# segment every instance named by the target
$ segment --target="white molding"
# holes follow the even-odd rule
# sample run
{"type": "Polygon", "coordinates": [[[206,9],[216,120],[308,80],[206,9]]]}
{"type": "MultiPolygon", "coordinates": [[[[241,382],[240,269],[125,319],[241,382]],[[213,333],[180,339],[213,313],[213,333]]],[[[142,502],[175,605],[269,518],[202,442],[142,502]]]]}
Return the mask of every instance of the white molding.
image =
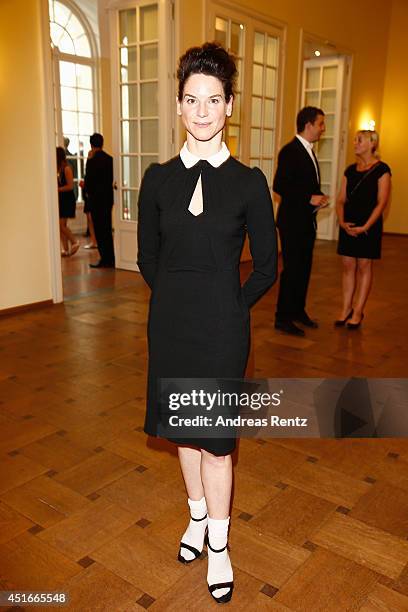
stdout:
{"type": "MultiPolygon", "coordinates": [[[[120,161],[120,135],[118,127],[118,122],[120,115],[119,67],[118,63],[117,54],[118,26],[118,14],[119,6],[110,6],[118,3],[109,3],[107,8],[108,14],[108,32],[109,38],[111,82],[112,136],[112,149],[115,183],[120,186],[120,178],[121,174],[120,161]]],[[[120,244],[119,244],[121,220],[121,202],[119,196],[121,192],[120,189],[114,193],[115,204],[113,208],[113,214],[115,231],[113,236],[114,240],[114,248],[116,255],[116,266],[119,262],[120,244]]],[[[124,2],[124,8],[128,7],[128,3],[124,2]]],[[[132,8],[134,8],[134,2],[132,2],[132,8]]]]}
{"type": "Polygon", "coordinates": [[[52,53],[50,45],[48,0],[41,0],[40,6],[42,58],[42,82],[43,104],[42,108],[43,162],[43,175],[46,186],[45,195],[47,208],[48,226],[51,292],[53,303],[63,302],[63,293],[60,248],[58,199],[56,175],[55,140],[54,111],[52,65],[52,53]]]}
{"type": "Polygon", "coordinates": [[[239,13],[253,19],[266,23],[267,25],[276,27],[279,29],[283,29],[287,28],[288,23],[271,15],[254,9],[229,0],[204,0],[206,9],[206,18],[207,32],[208,30],[208,23],[209,5],[214,4],[218,5],[229,11],[234,11],[235,13],[239,13]]]}
{"type": "Polygon", "coordinates": [[[333,56],[349,55],[353,55],[353,49],[346,45],[342,43],[331,40],[330,41],[323,37],[301,28],[302,40],[302,47],[301,51],[303,55],[303,46],[306,41],[316,43],[317,46],[323,46],[327,48],[329,45],[333,50],[333,56]]]}
{"type": "Polygon", "coordinates": [[[157,0],[158,8],[158,97],[159,129],[158,141],[159,149],[159,162],[165,162],[171,155],[171,120],[170,113],[173,108],[175,113],[175,103],[169,104],[171,88],[170,82],[171,76],[169,62],[170,40],[168,25],[171,20],[171,8],[169,0],[157,0]]]}
{"type": "Polygon", "coordinates": [[[118,10],[131,9],[137,6],[142,6],[151,5],[159,0],[112,0],[108,2],[105,8],[109,11],[114,10],[118,10]]]}

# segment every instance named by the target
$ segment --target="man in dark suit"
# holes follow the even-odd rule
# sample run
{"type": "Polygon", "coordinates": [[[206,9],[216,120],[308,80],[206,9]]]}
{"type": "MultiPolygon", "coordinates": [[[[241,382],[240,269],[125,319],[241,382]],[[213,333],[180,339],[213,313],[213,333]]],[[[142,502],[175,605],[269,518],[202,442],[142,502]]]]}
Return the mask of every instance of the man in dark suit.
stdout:
{"type": "Polygon", "coordinates": [[[95,264],[89,264],[93,268],[107,268],[115,266],[115,261],[112,231],[113,182],[113,158],[103,150],[103,135],[95,133],[91,136],[90,141],[92,152],[92,157],[88,159],[86,167],[85,182],[85,186],[88,197],[89,205],[100,255],[100,261],[95,264]]]}
{"type": "Polygon", "coordinates": [[[305,308],[307,292],[311,270],[313,249],[316,235],[316,215],[319,209],[327,205],[328,197],[323,194],[320,188],[320,174],[318,162],[313,150],[313,142],[318,141],[325,130],[324,113],[321,109],[314,107],[305,107],[297,114],[297,133],[295,138],[283,147],[278,156],[278,164],[272,189],[279,196],[280,202],[277,218],[277,223],[281,242],[283,262],[275,321],[275,328],[292,335],[303,336],[305,331],[294,324],[298,322],[308,327],[316,328],[318,324],[308,316],[305,308]]]}

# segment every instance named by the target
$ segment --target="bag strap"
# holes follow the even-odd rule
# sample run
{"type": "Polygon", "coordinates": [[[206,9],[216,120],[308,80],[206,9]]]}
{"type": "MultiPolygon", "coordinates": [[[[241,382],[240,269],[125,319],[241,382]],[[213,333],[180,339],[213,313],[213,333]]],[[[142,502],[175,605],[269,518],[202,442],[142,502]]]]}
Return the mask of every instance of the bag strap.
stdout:
{"type": "Polygon", "coordinates": [[[380,161],[377,161],[364,175],[358,182],[354,187],[350,193],[348,199],[350,199],[355,192],[360,186],[363,182],[374,170],[380,163],[380,161]]]}

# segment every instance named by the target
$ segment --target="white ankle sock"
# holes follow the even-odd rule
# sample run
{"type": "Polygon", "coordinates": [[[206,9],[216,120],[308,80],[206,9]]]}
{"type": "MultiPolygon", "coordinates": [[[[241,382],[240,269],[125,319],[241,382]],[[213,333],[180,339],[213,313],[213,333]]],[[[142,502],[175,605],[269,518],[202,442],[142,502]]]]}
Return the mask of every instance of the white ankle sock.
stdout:
{"type": "MultiPolygon", "coordinates": [[[[201,519],[207,515],[207,509],[205,497],[201,499],[196,501],[188,499],[188,506],[189,504],[191,518],[187,529],[181,539],[182,542],[195,548],[201,552],[203,547],[205,531],[207,526],[207,517],[203,520],[192,520],[195,519],[201,519]]],[[[195,557],[193,553],[181,546],[180,551],[181,556],[187,561],[193,560],[195,557]]]]}
{"type": "MultiPolygon", "coordinates": [[[[229,582],[233,580],[233,572],[227,548],[222,552],[215,553],[208,546],[208,562],[207,581],[209,586],[219,583],[229,582]]],[[[209,516],[208,521],[208,534],[210,546],[215,550],[220,550],[226,546],[228,537],[228,529],[230,518],[222,520],[211,519],[209,516]]],[[[222,588],[214,591],[213,595],[218,598],[229,592],[230,588],[222,588]]]]}

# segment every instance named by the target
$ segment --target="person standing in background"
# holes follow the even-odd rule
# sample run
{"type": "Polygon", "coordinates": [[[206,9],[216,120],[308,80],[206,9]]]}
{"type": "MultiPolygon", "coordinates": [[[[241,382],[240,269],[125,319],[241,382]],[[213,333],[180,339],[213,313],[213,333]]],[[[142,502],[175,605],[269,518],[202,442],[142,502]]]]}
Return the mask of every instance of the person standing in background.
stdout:
{"type": "Polygon", "coordinates": [[[275,321],[275,329],[297,336],[304,336],[305,331],[294,324],[298,322],[310,328],[318,327],[317,323],[309,317],[306,311],[306,299],[311,270],[313,250],[316,234],[316,212],[328,204],[328,197],[320,190],[320,174],[318,162],[313,150],[313,143],[318,141],[325,130],[324,113],[321,109],[314,107],[305,107],[297,114],[297,133],[295,138],[281,149],[278,158],[278,164],[272,189],[279,196],[280,202],[277,217],[277,222],[281,243],[283,262],[275,321]]]}
{"type": "Polygon", "coordinates": [[[78,251],[79,247],[79,243],[74,236],[67,224],[69,218],[75,218],[76,206],[76,200],[73,187],[74,183],[72,167],[67,161],[65,151],[63,147],[57,147],[56,151],[57,161],[58,196],[59,210],[60,237],[63,248],[60,255],[65,256],[72,255],[78,251]]]}
{"type": "Polygon", "coordinates": [[[100,256],[99,262],[92,264],[88,264],[93,268],[110,268],[115,266],[115,261],[112,228],[113,186],[113,158],[103,150],[103,137],[100,133],[95,133],[90,137],[90,141],[92,152],[92,157],[88,158],[84,183],[89,202],[89,209],[91,213],[97,243],[100,256]]]}
{"type": "MultiPolygon", "coordinates": [[[[82,190],[82,196],[84,204],[83,211],[87,218],[87,237],[89,234],[90,241],[88,244],[84,245],[83,249],[97,249],[97,243],[93,224],[92,217],[89,205],[89,198],[85,186],[84,180],[80,180],[80,186],[82,190]]],[[[92,149],[88,152],[87,161],[92,157],[93,153],[92,149]]]]}
{"type": "Polygon", "coordinates": [[[364,316],[364,309],[372,284],[373,259],[380,259],[383,222],[383,213],[388,203],[391,186],[391,171],[389,166],[378,158],[379,137],[377,131],[359,130],[354,138],[354,148],[357,161],[346,169],[336,204],[339,228],[338,254],[342,255],[343,271],[343,305],[340,317],[334,323],[336,327],[343,327],[347,322],[347,328],[353,330],[359,328],[364,316]],[[353,309],[353,298],[355,298],[355,304],[353,309]]]}
{"type": "Polygon", "coordinates": [[[76,201],[78,200],[78,186],[77,182],[78,174],[76,154],[69,151],[70,140],[68,137],[64,137],[64,148],[67,160],[67,163],[71,166],[73,173],[74,184],[73,188],[76,201]]]}

